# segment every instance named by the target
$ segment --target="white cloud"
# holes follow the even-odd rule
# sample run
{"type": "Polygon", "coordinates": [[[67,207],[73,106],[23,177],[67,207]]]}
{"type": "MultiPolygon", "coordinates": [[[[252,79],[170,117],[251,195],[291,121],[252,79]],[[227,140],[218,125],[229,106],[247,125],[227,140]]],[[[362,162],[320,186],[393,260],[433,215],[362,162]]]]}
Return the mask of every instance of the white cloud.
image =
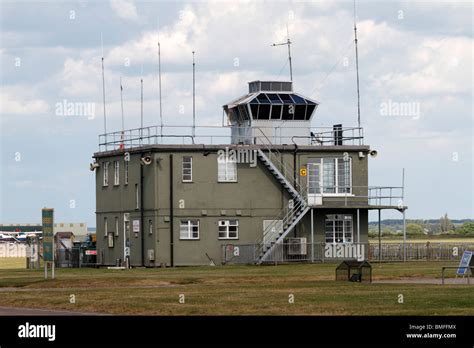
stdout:
{"type": "Polygon", "coordinates": [[[25,95],[25,91],[20,88],[9,88],[3,87],[0,91],[0,113],[2,117],[19,116],[25,116],[34,117],[46,114],[49,112],[50,108],[47,102],[42,99],[25,95]]]}
{"type": "Polygon", "coordinates": [[[137,21],[139,18],[136,7],[133,0],[111,0],[110,5],[113,10],[120,18],[133,21],[137,21]]]}

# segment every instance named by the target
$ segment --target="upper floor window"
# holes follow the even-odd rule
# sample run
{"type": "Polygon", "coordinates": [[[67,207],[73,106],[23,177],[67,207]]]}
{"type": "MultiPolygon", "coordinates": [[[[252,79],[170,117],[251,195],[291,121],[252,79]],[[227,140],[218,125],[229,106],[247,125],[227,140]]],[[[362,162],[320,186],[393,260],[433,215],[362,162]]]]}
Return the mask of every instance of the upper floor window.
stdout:
{"type": "Polygon", "coordinates": [[[115,217],[115,235],[118,236],[119,236],[119,218],[117,217],[115,217]]]}
{"type": "Polygon", "coordinates": [[[217,160],[218,164],[218,182],[237,182],[237,164],[235,159],[232,159],[226,156],[218,156],[217,160]]]}
{"type": "Polygon", "coordinates": [[[109,162],[104,162],[103,171],[103,186],[108,186],[109,167],[109,162]]]}
{"type": "Polygon", "coordinates": [[[192,182],[192,157],[190,156],[184,156],[182,160],[182,181],[185,182],[192,182]]]}
{"type": "Polygon", "coordinates": [[[119,161],[114,161],[114,185],[119,185],[120,181],[119,165],[119,161]]]}
{"type": "Polygon", "coordinates": [[[108,222],[107,217],[104,217],[104,235],[107,236],[108,234],[108,222]]]}
{"type": "Polygon", "coordinates": [[[180,225],[180,239],[199,239],[199,220],[195,219],[191,219],[193,220],[181,220],[180,225]]]}
{"type": "Polygon", "coordinates": [[[352,179],[352,173],[351,166],[352,162],[350,157],[348,158],[323,158],[319,159],[311,164],[320,164],[321,168],[321,176],[318,170],[310,171],[310,175],[309,179],[319,181],[319,183],[316,182],[316,192],[318,193],[322,190],[322,194],[340,194],[351,193],[352,179]],[[315,175],[310,176],[313,171],[315,175]]]}
{"type": "Polygon", "coordinates": [[[220,220],[218,224],[218,235],[219,239],[238,239],[238,220],[232,219],[234,220],[220,220]]]}

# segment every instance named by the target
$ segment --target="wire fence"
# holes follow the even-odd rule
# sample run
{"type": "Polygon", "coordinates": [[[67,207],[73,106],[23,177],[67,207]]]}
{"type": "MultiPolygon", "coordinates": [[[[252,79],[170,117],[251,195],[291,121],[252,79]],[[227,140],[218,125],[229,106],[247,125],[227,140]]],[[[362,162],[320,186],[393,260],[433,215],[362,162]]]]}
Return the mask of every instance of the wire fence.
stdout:
{"type": "MultiPolygon", "coordinates": [[[[302,241],[290,243],[277,243],[264,263],[292,263],[323,262],[337,262],[350,259],[359,260],[367,260],[373,262],[434,261],[459,261],[464,251],[474,251],[474,243],[382,243],[381,245],[369,243],[336,244],[322,243],[309,243],[302,241]]],[[[258,258],[259,244],[224,244],[222,248],[222,264],[255,264],[258,258]]]]}

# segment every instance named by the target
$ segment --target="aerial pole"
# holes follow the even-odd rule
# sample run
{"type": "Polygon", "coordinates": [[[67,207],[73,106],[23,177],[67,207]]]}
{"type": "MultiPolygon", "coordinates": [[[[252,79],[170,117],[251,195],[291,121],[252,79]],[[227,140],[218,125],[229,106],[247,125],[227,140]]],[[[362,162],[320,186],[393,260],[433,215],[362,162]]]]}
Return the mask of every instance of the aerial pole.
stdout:
{"type": "Polygon", "coordinates": [[[104,127],[105,143],[106,143],[105,147],[107,151],[107,135],[106,116],[106,111],[105,92],[105,82],[104,63],[104,57],[103,40],[103,36],[101,32],[101,44],[102,54],[101,61],[102,67],[101,65],[102,70],[103,98],[103,109],[104,127]]]}
{"type": "Polygon", "coordinates": [[[141,85],[141,111],[140,116],[141,114],[140,132],[140,140],[142,140],[143,134],[143,79],[142,77],[140,81],[141,85]]]}
{"type": "Polygon", "coordinates": [[[192,134],[193,140],[194,142],[195,132],[195,61],[194,57],[195,55],[195,51],[192,51],[193,57],[193,121],[192,134]]]}
{"type": "Polygon", "coordinates": [[[287,25],[287,41],[282,43],[273,44],[270,46],[276,46],[287,45],[288,47],[288,56],[290,75],[290,81],[293,82],[292,66],[291,49],[291,45],[292,43],[289,36],[288,23],[287,25]]]}
{"type": "Polygon", "coordinates": [[[160,134],[162,137],[163,133],[163,127],[162,108],[162,96],[161,77],[161,58],[160,43],[158,40],[158,59],[159,79],[159,107],[160,127],[160,134]]]}
{"type": "Polygon", "coordinates": [[[121,144],[120,146],[123,150],[124,144],[123,145],[124,138],[124,117],[123,98],[123,92],[122,79],[120,76],[120,89],[121,107],[121,115],[122,129],[121,140],[121,144]]]}
{"type": "Polygon", "coordinates": [[[360,115],[360,99],[359,78],[359,74],[358,53],[358,45],[356,19],[356,1],[354,0],[354,34],[355,40],[354,38],[355,45],[356,65],[357,86],[357,99],[358,105],[357,103],[358,110],[358,128],[360,129],[361,124],[360,115]]]}

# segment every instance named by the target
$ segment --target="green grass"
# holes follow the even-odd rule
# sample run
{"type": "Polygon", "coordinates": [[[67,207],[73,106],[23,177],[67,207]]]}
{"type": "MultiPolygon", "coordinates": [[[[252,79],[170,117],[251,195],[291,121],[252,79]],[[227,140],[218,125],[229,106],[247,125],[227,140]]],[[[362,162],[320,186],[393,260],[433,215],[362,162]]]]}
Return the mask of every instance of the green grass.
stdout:
{"type": "MultiPolygon", "coordinates": [[[[107,270],[103,269],[58,269],[56,280],[44,281],[42,270],[0,269],[0,306],[10,306],[59,309],[65,310],[119,314],[174,315],[240,315],[244,314],[293,315],[464,315],[474,315],[474,290],[472,286],[462,285],[388,284],[362,284],[333,281],[336,264],[305,264],[301,265],[257,266],[189,267],[166,269],[107,270]],[[289,304],[287,298],[292,293],[295,297],[295,304],[289,304]],[[179,304],[179,294],[185,294],[185,304],[179,304]],[[398,294],[404,295],[404,304],[398,304],[398,294]],[[72,293],[76,299],[75,305],[68,302],[72,293]]],[[[439,277],[441,267],[450,263],[422,262],[373,264],[374,279],[378,280],[405,277],[439,277]]]]}

